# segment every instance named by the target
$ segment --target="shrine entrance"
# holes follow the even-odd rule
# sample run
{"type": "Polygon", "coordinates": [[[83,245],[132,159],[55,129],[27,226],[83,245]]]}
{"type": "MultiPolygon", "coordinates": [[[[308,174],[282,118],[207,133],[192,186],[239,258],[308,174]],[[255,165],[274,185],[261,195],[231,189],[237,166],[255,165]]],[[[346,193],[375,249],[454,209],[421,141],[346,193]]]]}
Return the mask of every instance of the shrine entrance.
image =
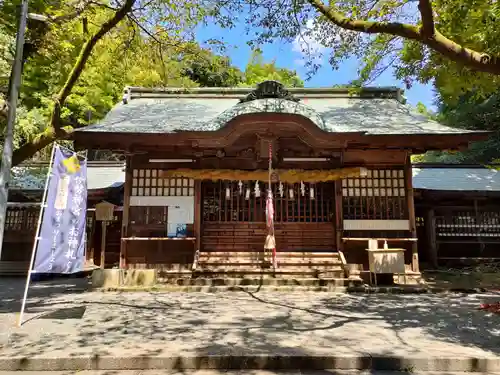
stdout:
{"type": "MultiPolygon", "coordinates": [[[[265,215],[267,184],[247,181],[202,181],[202,227],[201,252],[262,252],[267,232],[265,215]]],[[[272,183],[275,215],[275,238],[278,252],[330,252],[335,249],[335,191],[333,182],[319,183],[278,183],[272,183]]]]}

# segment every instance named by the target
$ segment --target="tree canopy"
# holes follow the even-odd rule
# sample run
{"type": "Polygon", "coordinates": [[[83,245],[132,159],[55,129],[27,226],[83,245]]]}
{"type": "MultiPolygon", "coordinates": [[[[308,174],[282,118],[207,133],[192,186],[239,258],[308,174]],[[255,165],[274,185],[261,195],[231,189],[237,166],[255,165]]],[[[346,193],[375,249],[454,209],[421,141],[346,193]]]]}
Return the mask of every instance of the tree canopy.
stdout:
{"type": "Polygon", "coordinates": [[[471,164],[484,164],[497,163],[500,158],[500,94],[496,93],[491,95],[486,99],[479,99],[473,91],[468,94],[461,96],[456,103],[448,104],[442,101],[438,105],[438,114],[429,113],[426,109],[421,108],[423,113],[444,124],[457,128],[465,128],[475,130],[485,130],[493,132],[487,141],[472,143],[467,151],[449,153],[448,151],[436,152],[430,152],[425,155],[420,156],[415,160],[423,162],[460,163],[471,164]]]}
{"type": "Polygon", "coordinates": [[[271,43],[278,38],[290,42],[300,39],[304,54],[309,54],[308,65],[314,74],[320,61],[315,55],[319,50],[335,70],[343,60],[354,57],[360,59],[359,78],[354,83],[363,84],[374,79],[389,67],[393,68],[397,77],[410,86],[413,81],[427,83],[434,80],[441,89],[441,95],[447,100],[454,100],[472,88],[480,89],[475,92],[484,96],[496,91],[500,82],[500,30],[497,26],[500,18],[500,2],[489,0],[404,0],[400,1],[358,0],[335,1],[309,0],[302,1],[288,0],[277,2],[270,0],[246,0],[240,1],[214,0],[218,5],[218,11],[222,14],[239,14],[240,18],[230,17],[219,17],[220,24],[224,27],[231,27],[240,22],[246,22],[254,44],[271,43]]]}
{"type": "Polygon", "coordinates": [[[400,1],[360,0],[333,1],[315,0],[294,1],[250,0],[237,1],[216,0],[220,14],[240,14],[239,18],[231,17],[219,18],[221,26],[229,28],[242,21],[246,23],[252,43],[259,45],[272,42],[279,39],[289,42],[298,41],[307,59],[310,74],[314,74],[323,62],[327,60],[332,69],[337,69],[343,61],[354,58],[359,62],[358,77],[349,84],[359,86],[372,82],[384,72],[391,68],[396,78],[410,88],[414,82],[434,85],[439,112],[434,118],[450,126],[495,131],[489,141],[472,145],[469,151],[457,154],[443,153],[430,153],[425,156],[426,160],[477,162],[485,163],[500,157],[500,129],[493,123],[498,123],[499,115],[496,105],[500,84],[500,30],[497,26],[500,19],[500,2],[491,0],[404,0],[400,1]]]}
{"type": "MultiPolygon", "coordinates": [[[[191,4],[191,20],[181,22],[174,16],[187,10],[176,11],[174,2],[158,1],[148,2],[150,8],[123,10],[127,2],[116,10],[97,2],[79,8],[69,2],[62,2],[48,7],[44,1],[32,1],[30,11],[46,14],[51,20],[50,24],[37,24],[29,26],[25,50],[23,75],[15,134],[15,146],[14,165],[37,154],[40,158],[47,156],[46,147],[56,139],[62,140],[68,137],[74,129],[93,123],[104,116],[119,99],[125,86],[165,87],[170,86],[179,87],[252,85],[254,80],[279,79],[288,84],[303,85],[295,72],[276,67],[274,62],[264,63],[261,52],[256,50],[244,72],[231,65],[230,59],[196,42],[190,30],[205,16],[202,9],[195,18],[197,6],[191,4]],[[103,34],[103,27],[120,15],[120,11],[127,13],[103,34]],[[174,8],[164,13],[160,12],[162,5],[174,8]],[[94,44],[95,35],[102,35],[94,44]],[[140,15],[147,15],[147,23],[140,15]]],[[[0,85],[6,93],[13,56],[16,28],[15,9],[16,1],[5,1],[0,6],[0,85]]],[[[0,130],[4,130],[6,109],[5,104],[0,119],[0,130]]],[[[135,6],[142,3],[129,0],[135,6]]]]}
{"type": "MultiPolygon", "coordinates": [[[[357,79],[350,84],[359,85],[369,83],[389,67],[409,88],[414,81],[435,84],[440,110],[438,119],[451,125],[489,129],[483,117],[495,118],[495,110],[488,110],[488,101],[500,92],[500,30],[496,26],[500,13],[500,3],[492,0],[405,0],[401,1],[351,0],[324,3],[320,0],[285,0],[278,2],[267,0],[187,0],[62,1],[31,0],[29,11],[46,15],[50,22],[29,21],[24,57],[23,81],[16,138],[15,164],[34,155],[55,140],[68,138],[75,128],[89,124],[102,117],[118,99],[125,85],[156,86],[253,86],[264,79],[277,79],[289,86],[300,86],[304,84],[295,72],[276,67],[275,62],[264,62],[257,48],[244,71],[233,66],[228,58],[214,48],[223,47],[216,39],[200,45],[195,39],[194,30],[199,24],[211,20],[228,29],[243,21],[253,36],[250,43],[255,47],[280,39],[291,42],[300,39],[305,53],[310,55],[307,64],[312,74],[318,69],[317,48],[310,48],[309,43],[317,44],[334,70],[344,60],[355,57],[361,61],[357,79]]],[[[0,3],[0,84],[6,93],[16,29],[18,0],[6,0],[0,3]]],[[[6,102],[0,99],[0,126],[5,124],[6,102]]]]}

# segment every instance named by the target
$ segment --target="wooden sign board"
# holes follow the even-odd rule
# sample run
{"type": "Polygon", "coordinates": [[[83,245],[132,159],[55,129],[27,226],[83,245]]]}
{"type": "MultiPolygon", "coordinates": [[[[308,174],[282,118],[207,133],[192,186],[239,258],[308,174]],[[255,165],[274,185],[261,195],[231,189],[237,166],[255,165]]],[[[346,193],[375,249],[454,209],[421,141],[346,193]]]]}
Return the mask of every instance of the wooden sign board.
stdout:
{"type": "Polygon", "coordinates": [[[113,221],[114,219],[114,213],[115,205],[112,204],[108,202],[105,201],[100,203],[96,204],[95,209],[95,216],[97,221],[113,221]]]}

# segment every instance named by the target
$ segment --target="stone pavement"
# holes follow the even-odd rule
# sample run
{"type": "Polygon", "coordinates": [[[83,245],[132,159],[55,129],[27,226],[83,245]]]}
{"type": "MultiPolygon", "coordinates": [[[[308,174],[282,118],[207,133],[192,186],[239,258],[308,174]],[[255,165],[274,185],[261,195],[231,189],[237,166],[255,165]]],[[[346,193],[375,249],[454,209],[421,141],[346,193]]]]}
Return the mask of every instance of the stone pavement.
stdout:
{"type": "MultiPolygon", "coordinates": [[[[349,370],[312,370],[306,371],[302,370],[290,371],[243,370],[238,371],[212,370],[198,370],[194,371],[184,370],[182,372],[176,371],[154,370],[104,370],[102,371],[94,370],[84,371],[75,372],[73,371],[57,371],[43,372],[47,375],[139,375],[408,375],[408,372],[379,371],[349,370]]],[[[0,375],[36,375],[40,372],[24,371],[0,371],[0,375]]],[[[461,375],[454,372],[423,372],[417,371],[410,374],[415,375],[461,375]]],[[[500,373],[476,373],[467,372],[462,375],[500,375],[500,373]]]]}
{"type": "Polygon", "coordinates": [[[117,369],[226,368],[264,368],[284,366],[288,368],[361,368],[464,371],[481,370],[500,371],[500,317],[476,310],[480,303],[500,299],[500,294],[355,295],[311,292],[295,293],[232,292],[224,293],[103,293],[86,291],[86,281],[78,279],[38,283],[31,288],[24,324],[20,329],[14,326],[19,307],[23,280],[0,280],[0,370],[24,369],[37,370],[117,369]]]}
{"type": "MultiPolygon", "coordinates": [[[[154,370],[94,370],[84,371],[73,372],[75,371],[57,371],[43,372],[43,374],[50,375],[142,375],[408,375],[408,372],[379,371],[349,370],[312,370],[306,371],[302,370],[290,371],[243,370],[237,371],[204,370],[188,371],[190,370],[176,371],[154,370]]],[[[40,372],[24,371],[0,371],[0,375],[36,375],[40,372]]],[[[423,372],[417,371],[410,374],[415,375],[461,375],[454,372],[423,372]]],[[[460,374],[467,375],[500,375],[500,373],[475,373],[468,372],[460,374]]]]}

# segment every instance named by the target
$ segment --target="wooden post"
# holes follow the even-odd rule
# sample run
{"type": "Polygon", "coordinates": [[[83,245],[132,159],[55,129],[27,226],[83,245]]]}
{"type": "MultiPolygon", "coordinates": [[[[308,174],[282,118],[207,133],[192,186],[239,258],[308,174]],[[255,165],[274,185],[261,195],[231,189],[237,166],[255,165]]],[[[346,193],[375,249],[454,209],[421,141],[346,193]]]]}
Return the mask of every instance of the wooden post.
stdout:
{"type": "Polygon", "coordinates": [[[335,221],[336,241],[337,251],[343,251],[343,239],[342,241],[343,233],[343,208],[342,185],[342,180],[336,180],[335,183],[335,221]]]}
{"type": "Polygon", "coordinates": [[[106,243],[106,239],[107,223],[114,220],[114,210],[115,206],[112,204],[106,201],[96,204],[96,208],[95,213],[96,221],[101,221],[101,231],[102,229],[101,238],[101,249],[100,264],[100,268],[105,269],[105,259],[106,243]]]}
{"type": "Polygon", "coordinates": [[[425,224],[425,231],[427,239],[429,262],[431,263],[432,267],[437,268],[438,264],[437,250],[436,237],[436,225],[435,214],[434,209],[430,208],[426,211],[425,224]]]}
{"type": "MultiPolygon", "coordinates": [[[[412,182],[412,168],[410,155],[409,152],[406,161],[404,171],[406,190],[407,203],[409,224],[410,231],[413,238],[417,238],[416,223],[415,211],[414,200],[414,194],[412,182]]],[[[412,270],[415,272],[419,272],[418,246],[417,241],[411,241],[412,255],[412,270]]]]}
{"type": "Polygon", "coordinates": [[[94,257],[94,253],[95,247],[94,238],[97,222],[95,218],[95,213],[92,213],[92,223],[91,230],[89,238],[87,242],[87,248],[91,250],[88,256],[88,261],[93,265],[95,264],[94,257]]]}
{"type": "Polygon", "coordinates": [[[101,240],[101,245],[100,264],[100,268],[103,269],[105,268],[105,259],[106,241],[107,221],[104,221],[104,219],[101,223],[102,227],[101,240]]]}
{"type": "Polygon", "coordinates": [[[202,195],[202,180],[195,180],[195,186],[194,190],[195,192],[194,221],[194,234],[196,239],[195,244],[195,251],[201,251],[201,226],[202,214],[201,210],[202,202],[201,203],[202,195]]]}
{"type": "MultiPolygon", "coordinates": [[[[127,154],[126,160],[125,181],[123,197],[122,227],[121,234],[121,238],[125,238],[128,237],[129,211],[130,211],[130,199],[132,188],[132,181],[133,177],[132,175],[131,156],[127,154]]],[[[126,268],[126,251],[127,241],[120,240],[120,256],[119,260],[121,269],[126,268]]]]}

